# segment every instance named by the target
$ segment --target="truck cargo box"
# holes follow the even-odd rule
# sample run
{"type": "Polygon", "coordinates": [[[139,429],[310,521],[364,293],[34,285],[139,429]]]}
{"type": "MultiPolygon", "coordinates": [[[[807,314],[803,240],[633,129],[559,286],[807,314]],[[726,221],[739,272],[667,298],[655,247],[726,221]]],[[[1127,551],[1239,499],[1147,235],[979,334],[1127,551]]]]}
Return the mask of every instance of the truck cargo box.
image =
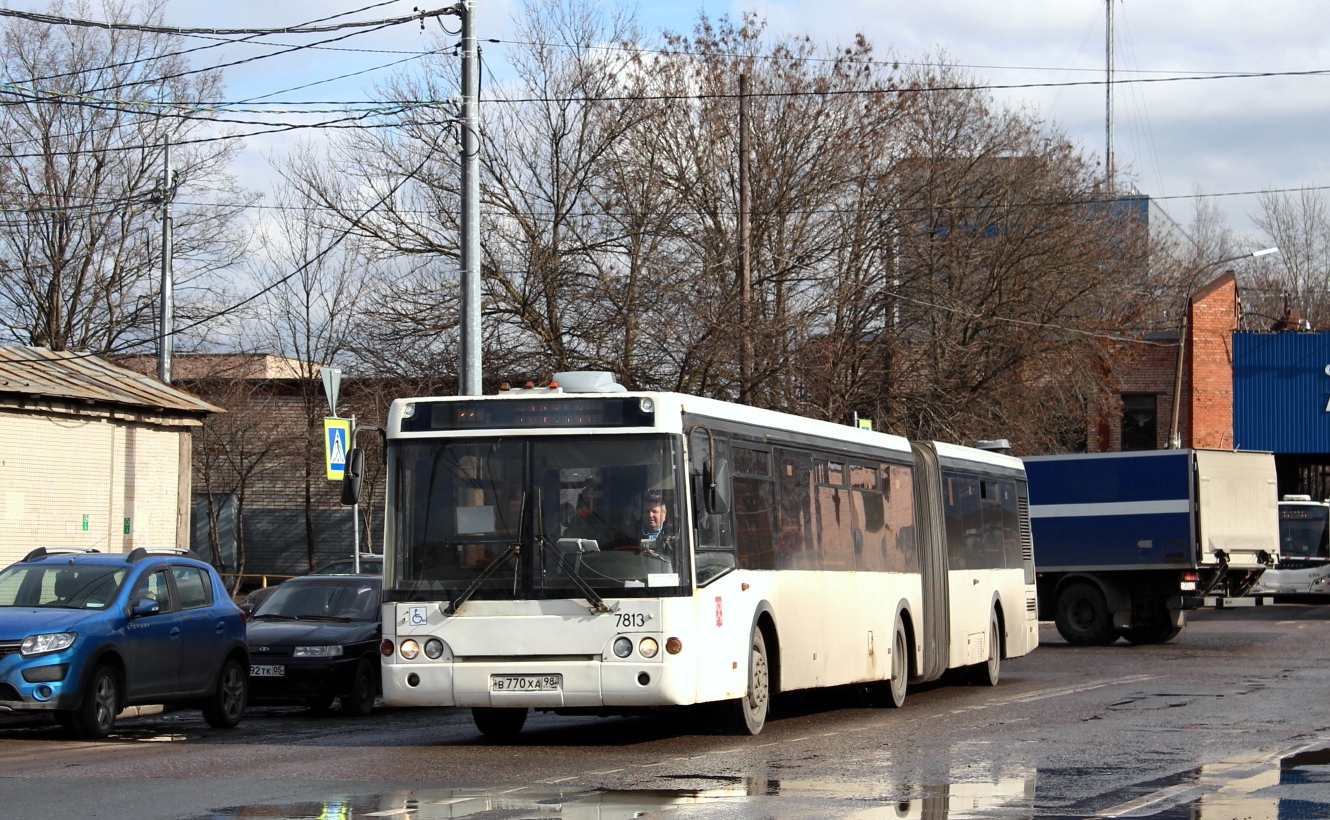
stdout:
{"type": "Polygon", "coordinates": [[[1062,636],[1075,645],[1109,644],[1121,636],[1134,643],[1156,643],[1172,639],[1185,625],[1185,610],[1199,605],[1202,596],[1243,596],[1278,559],[1279,532],[1275,465],[1271,453],[1209,450],[1169,450],[1025,457],[1040,617],[1054,619],[1062,636]]]}

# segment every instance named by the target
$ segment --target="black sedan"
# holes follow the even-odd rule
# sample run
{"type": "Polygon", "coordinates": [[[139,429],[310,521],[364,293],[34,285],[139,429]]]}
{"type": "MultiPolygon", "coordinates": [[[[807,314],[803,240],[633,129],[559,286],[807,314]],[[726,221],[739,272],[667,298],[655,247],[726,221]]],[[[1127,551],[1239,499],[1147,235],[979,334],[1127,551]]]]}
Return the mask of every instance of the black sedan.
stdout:
{"type": "Polygon", "coordinates": [[[252,702],[300,701],[315,711],[327,711],[336,697],[344,714],[369,715],[380,691],[379,662],[381,577],[365,575],[333,576],[309,575],[286,580],[251,616],[246,630],[250,654],[250,698],[252,702]]]}

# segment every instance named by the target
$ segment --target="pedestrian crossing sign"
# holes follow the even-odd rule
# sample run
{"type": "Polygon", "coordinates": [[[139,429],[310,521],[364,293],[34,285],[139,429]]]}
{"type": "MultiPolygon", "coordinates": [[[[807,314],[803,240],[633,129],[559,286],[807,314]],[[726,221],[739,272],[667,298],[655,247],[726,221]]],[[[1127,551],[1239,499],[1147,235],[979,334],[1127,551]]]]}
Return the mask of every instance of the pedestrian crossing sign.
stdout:
{"type": "Polygon", "coordinates": [[[349,447],[350,429],[350,420],[339,418],[324,418],[325,444],[325,457],[326,475],[329,480],[341,481],[344,476],[349,447]]]}

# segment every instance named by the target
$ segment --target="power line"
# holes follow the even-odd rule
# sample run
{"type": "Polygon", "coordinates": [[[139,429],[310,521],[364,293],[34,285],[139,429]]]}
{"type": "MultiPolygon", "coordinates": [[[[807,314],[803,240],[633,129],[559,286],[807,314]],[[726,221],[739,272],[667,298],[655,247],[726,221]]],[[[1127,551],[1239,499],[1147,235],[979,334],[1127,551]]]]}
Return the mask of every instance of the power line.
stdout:
{"type": "Polygon", "coordinates": [[[199,34],[228,36],[320,33],[396,25],[440,17],[455,13],[453,6],[432,10],[416,10],[410,15],[367,21],[356,21],[325,25],[303,25],[273,28],[201,28],[158,26],[153,25],[90,20],[9,9],[0,8],[0,17],[12,17],[48,25],[100,28],[110,30],[126,30],[150,33],[177,35],[199,34]]]}
{"type": "MultiPolygon", "coordinates": [[[[24,85],[30,85],[51,80],[68,78],[120,68],[130,67],[151,61],[181,56],[230,44],[240,44],[253,41],[255,37],[264,36],[255,34],[237,40],[227,39],[213,42],[208,45],[167,53],[151,55],[137,59],[27,79],[15,82],[24,85]]],[[[358,9],[314,20],[302,25],[309,25],[356,14],[396,2],[396,0],[386,0],[358,9]]],[[[276,44],[258,43],[261,45],[278,45],[276,44]]],[[[117,24],[118,29],[124,27],[117,24]]]]}

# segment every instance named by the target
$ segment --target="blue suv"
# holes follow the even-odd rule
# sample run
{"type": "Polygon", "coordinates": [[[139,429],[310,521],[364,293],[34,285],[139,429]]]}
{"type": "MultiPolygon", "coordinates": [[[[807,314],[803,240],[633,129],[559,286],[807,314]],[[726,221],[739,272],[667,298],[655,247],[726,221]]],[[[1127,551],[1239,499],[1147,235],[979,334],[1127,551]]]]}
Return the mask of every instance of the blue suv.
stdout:
{"type": "Polygon", "coordinates": [[[220,729],[238,725],[247,700],[249,663],[244,616],[229,598],[215,570],[188,551],[136,549],[127,554],[103,554],[92,550],[39,548],[0,573],[0,713],[50,713],[85,739],[107,737],[121,708],[141,704],[182,704],[202,708],[207,724],[220,729]]]}

